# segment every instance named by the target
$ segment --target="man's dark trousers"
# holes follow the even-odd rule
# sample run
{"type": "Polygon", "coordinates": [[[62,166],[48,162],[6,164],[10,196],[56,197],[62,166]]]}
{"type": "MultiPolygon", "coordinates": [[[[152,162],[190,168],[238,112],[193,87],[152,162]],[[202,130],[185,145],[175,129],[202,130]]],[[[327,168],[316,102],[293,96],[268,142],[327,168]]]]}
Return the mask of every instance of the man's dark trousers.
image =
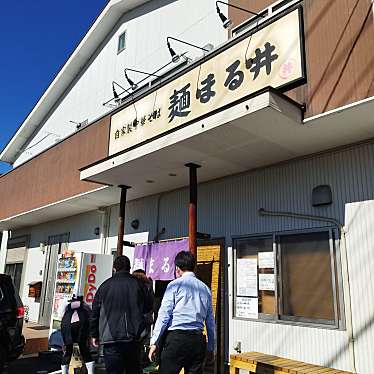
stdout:
{"type": "Polygon", "coordinates": [[[141,344],[137,342],[119,342],[115,343],[109,344],[104,344],[104,360],[107,374],[123,374],[125,369],[127,374],[137,374],[142,373],[141,362],[141,344]]]}
{"type": "Polygon", "coordinates": [[[184,374],[203,374],[203,368],[206,352],[206,339],[202,332],[197,330],[176,330],[174,331],[168,331],[165,340],[161,354],[159,374],[179,374],[182,368],[184,368],[184,374]]]}

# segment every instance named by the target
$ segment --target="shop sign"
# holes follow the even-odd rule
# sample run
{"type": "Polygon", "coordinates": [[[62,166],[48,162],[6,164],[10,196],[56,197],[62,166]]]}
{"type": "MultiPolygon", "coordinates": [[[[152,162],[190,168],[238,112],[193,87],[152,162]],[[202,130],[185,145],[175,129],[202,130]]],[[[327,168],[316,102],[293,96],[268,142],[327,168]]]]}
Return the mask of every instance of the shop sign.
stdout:
{"type": "Polygon", "coordinates": [[[84,298],[85,302],[90,305],[93,301],[98,287],[97,282],[97,272],[96,259],[96,255],[92,254],[89,257],[88,264],[86,265],[85,272],[84,298]]]}
{"type": "Polygon", "coordinates": [[[133,271],[141,269],[147,273],[145,274],[153,280],[171,280],[175,278],[175,258],[178,253],[182,251],[188,251],[189,245],[188,239],[183,239],[179,240],[173,240],[165,242],[142,244],[136,245],[134,252],[134,258],[133,271]]]}
{"type": "Polygon", "coordinates": [[[111,119],[109,155],[112,155],[186,124],[260,90],[266,87],[283,88],[304,80],[304,67],[301,8],[297,8],[281,18],[238,41],[237,43],[208,59],[179,77],[113,115],[111,119]]]}

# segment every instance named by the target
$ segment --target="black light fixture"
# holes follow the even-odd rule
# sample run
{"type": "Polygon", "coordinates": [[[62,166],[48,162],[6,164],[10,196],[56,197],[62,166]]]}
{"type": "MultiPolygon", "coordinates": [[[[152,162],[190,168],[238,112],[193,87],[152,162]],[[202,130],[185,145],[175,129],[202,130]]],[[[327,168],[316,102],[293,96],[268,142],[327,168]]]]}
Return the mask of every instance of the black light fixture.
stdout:
{"type": "Polygon", "coordinates": [[[209,240],[211,239],[211,235],[207,233],[197,232],[196,234],[196,238],[200,240],[209,240]]]}
{"type": "Polygon", "coordinates": [[[168,36],[167,39],[167,46],[171,55],[172,59],[173,62],[176,63],[179,61],[180,57],[181,56],[177,54],[171,46],[169,40],[174,40],[187,45],[197,48],[204,51],[205,52],[209,52],[209,50],[205,48],[198,46],[182,40],[172,37],[168,36]]]}
{"type": "Polygon", "coordinates": [[[223,14],[220,9],[218,5],[218,3],[224,4],[232,7],[260,17],[264,18],[265,16],[258,13],[253,12],[248,10],[234,5],[229,3],[218,0],[217,2],[216,0],[216,9],[219,16],[223,24],[223,26],[226,30],[227,29],[232,25],[232,21],[223,14]]]}
{"type": "Polygon", "coordinates": [[[128,77],[126,69],[124,71],[125,77],[127,81],[131,87],[132,90],[136,90],[138,87],[138,85],[132,80],[130,80],[132,79],[128,77]]]}
{"type": "Polygon", "coordinates": [[[113,80],[112,84],[112,88],[113,94],[114,99],[119,99],[119,96],[116,90],[115,86],[115,82],[113,80]]]}
{"type": "MultiPolygon", "coordinates": [[[[134,81],[133,81],[128,77],[127,72],[128,71],[130,71],[146,75],[149,77],[149,76],[153,76],[159,78],[160,78],[160,76],[153,73],[150,73],[134,69],[129,68],[125,68],[124,71],[125,76],[133,91],[134,90],[138,88],[138,83],[134,83],[134,81]]],[[[143,81],[142,79],[141,83],[143,81]]]]}
{"type": "Polygon", "coordinates": [[[315,207],[321,206],[328,205],[332,204],[333,200],[331,187],[328,185],[320,185],[315,187],[314,187],[312,191],[312,205],[315,207]]]}
{"type": "Polygon", "coordinates": [[[78,122],[70,120],[69,123],[71,123],[75,125],[76,125],[76,130],[79,130],[81,127],[82,123],[80,122],[78,122]]]}
{"type": "Polygon", "coordinates": [[[133,248],[137,245],[133,242],[127,241],[123,241],[123,246],[129,247],[133,247],[133,248]]]}
{"type": "Polygon", "coordinates": [[[113,100],[117,103],[118,103],[123,92],[125,92],[129,94],[131,94],[131,92],[125,88],[115,81],[112,81],[112,86],[113,98],[102,104],[104,105],[104,106],[108,104],[109,102],[113,100]],[[117,89],[116,91],[116,86],[117,86],[122,89],[122,92],[118,94],[117,89]]]}
{"type": "Polygon", "coordinates": [[[172,61],[173,63],[177,63],[180,59],[180,57],[174,50],[171,46],[169,41],[167,41],[167,46],[169,50],[170,55],[171,53],[172,61]]]}
{"type": "Polygon", "coordinates": [[[140,223],[139,219],[133,219],[135,220],[131,221],[131,227],[136,230],[139,228],[140,223]]]}

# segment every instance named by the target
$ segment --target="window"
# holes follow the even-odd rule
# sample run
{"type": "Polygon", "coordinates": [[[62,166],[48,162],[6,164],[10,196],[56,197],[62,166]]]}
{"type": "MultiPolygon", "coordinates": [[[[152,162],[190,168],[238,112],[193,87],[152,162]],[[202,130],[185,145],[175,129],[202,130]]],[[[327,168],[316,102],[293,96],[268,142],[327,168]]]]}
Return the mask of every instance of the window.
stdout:
{"type": "Polygon", "coordinates": [[[117,53],[119,53],[126,49],[126,35],[127,35],[126,31],[119,36],[118,41],[118,46],[117,53]]]}
{"type": "Polygon", "coordinates": [[[302,320],[306,318],[310,318],[327,323],[333,323],[335,318],[334,309],[334,278],[331,266],[331,258],[329,238],[329,232],[307,233],[306,234],[281,236],[279,242],[281,259],[282,279],[281,291],[282,295],[282,304],[281,317],[285,319],[302,320]]]}
{"type": "Polygon", "coordinates": [[[265,237],[252,237],[236,239],[234,244],[235,252],[235,292],[234,309],[236,318],[261,319],[270,319],[278,322],[287,321],[325,325],[330,325],[338,327],[338,294],[336,264],[336,257],[334,249],[331,230],[318,231],[289,234],[280,233],[265,237]]]}
{"type": "Polygon", "coordinates": [[[6,264],[5,269],[5,274],[9,275],[11,277],[16,290],[17,291],[19,292],[20,290],[20,286],[22,273],[23,263],[14,263],[12,264],[6,264]]]}
{"type": "Polygon", "coordinates": [[[274,281],[274,260],[273,241],[272,237],[264,238],[255,238],[241,239],[237,241],[236,250],[236,307],[237,317],[250,318],[259,318],[274,317],[276,310],[276,303],[274,281]],[[269,281],[271,284],[264,284],[269,281]]]}

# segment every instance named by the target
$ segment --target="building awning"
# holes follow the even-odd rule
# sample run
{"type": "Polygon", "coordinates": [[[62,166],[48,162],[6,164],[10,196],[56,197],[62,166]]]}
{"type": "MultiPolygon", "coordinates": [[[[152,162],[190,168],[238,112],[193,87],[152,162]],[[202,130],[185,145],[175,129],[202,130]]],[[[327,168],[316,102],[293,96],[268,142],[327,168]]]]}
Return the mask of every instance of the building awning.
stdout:
{"type": "Polygon", "coordinates": [[[128,191],[128,198],[133,199],[181,187],[188,184],[188,170],[184,165],[191,162],[201,165],[198,175],[200,183],[295,157],[302,153],[300,139],[292,137],[302,125],[302,110],[298,104],[272,89],[267,89],[261,93],[229,108],[128,151],[115,155],[81,170],[81,179],[115,186],[126,185],[133,187],[128,191]]]}
{"type": "Polygon", "coordinates": [[[80,214],[102,208],[103,207],[115,204],[119,201],[120,195],[118,188],[112,188],[105,186],[101,186],[101,187],[93,191],[88,192],[35,209],[10,217],[0,221],[0,230],[13,230],[36,225],[80,214]]]}
{"type": "Polygon", "coordinates": [[[184,165],[191,162],[203,166],[198,171],[198,179],[199,183],[278,163],[284,161],[352,144],[374,138],[374,128],[371,121],[374,116],[373,97],[303,121],[301,106],[274,90],[270,89],[251,98],[204,119],[128,151],[115,155],[83,169],[80,175],[82,180],[93,181],[114,186],[127,185],[133,187],[127,192],[129,200],[186,186],[189,182],[188,170],[184,165]]]}
{"type": "Polygon", "coordinates": [[[302,121],[302,111],[299,105],[273,90],[267,90],[255,96],[211,116],[149,142],[129,151],[114,155],[81,170],[80,176],[82,180],[90,180],[115,186],[103,186],[94,191],[76,196],[30,211],[0,221],[0,229],[16,229],[68,217],[118,203],[120,198],[120,190],[116,187],[122,184],[133,186],[128,192],[128,200],[142,197],[187,186],[189,182],[189,170],[183,165],[191,161],[203,166],[198,171],[198,179],[200,183],[307,155],[367,140],[374,141],[374,128],[372,120],[374,116],[374,98],[369,98],[302,121]]]}

